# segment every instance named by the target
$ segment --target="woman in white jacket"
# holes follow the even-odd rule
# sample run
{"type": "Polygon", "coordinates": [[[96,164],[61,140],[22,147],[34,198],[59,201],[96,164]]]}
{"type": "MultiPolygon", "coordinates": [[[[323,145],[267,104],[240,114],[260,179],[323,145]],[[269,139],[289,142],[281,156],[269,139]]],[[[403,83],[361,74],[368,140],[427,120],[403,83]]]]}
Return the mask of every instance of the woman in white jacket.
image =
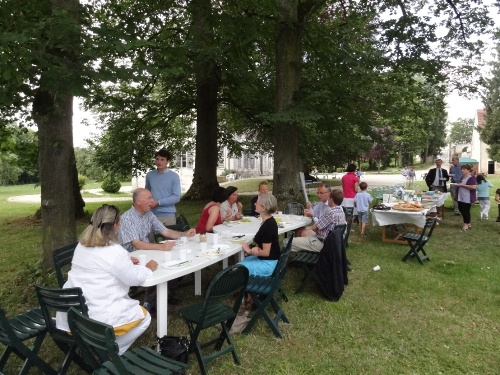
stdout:
{"type": "MultiPolygon", "coordinates": [[[[130,287],[139,285],[151,275],[158,265],[154,260],[150,260],[145,266],[138,265],[138,260],[130,255],[122,246],[118,244],[117,235],[119,223],[119,211],[117,207],[109,205],[102,205],[93,215],[90,224],[83,233],[75,251],[65,288],[78,287],[82,289],[89,311],[90,318],[110,325],[114,327],[120,355],[124,353],[130,346],[147,328],[151,321],[151,317],[147,311],[139,305],[139,301],[129,298],[128,294],[130,287]]],[[[66,314],[58,313],[56,317],[57,328],[69,331],[66,314]]]]}

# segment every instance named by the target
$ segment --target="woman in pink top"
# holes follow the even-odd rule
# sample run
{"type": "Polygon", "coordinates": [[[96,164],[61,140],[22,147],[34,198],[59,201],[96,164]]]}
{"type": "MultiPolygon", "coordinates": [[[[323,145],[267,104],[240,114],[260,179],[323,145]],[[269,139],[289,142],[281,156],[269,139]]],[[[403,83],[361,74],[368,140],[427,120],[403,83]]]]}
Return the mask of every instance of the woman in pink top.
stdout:
{"type": "MultiPolygon", "coordinates": [[[[344,196],[344,199],[341,206],[347,207],[355,207],[354,203],[354,199],[358,190],[359,180],[355,173],[356,169],[356,164],[349,164],[347,167],[347,172],[342,178],[342,188],[344,196]]],[[[356,214],[356,209],[354,208],[354,214],[356,214]]]]}
{"type": "Polygon", "coordinates": [[[196,233],[213,233],[213,227],[222,223],[222,219],[220,213],[220,204],[226,200],[226,189],[219,187],[214,190],[212,197],[212,201],[207,204],[203,209],[196,227],[196,233]]]}

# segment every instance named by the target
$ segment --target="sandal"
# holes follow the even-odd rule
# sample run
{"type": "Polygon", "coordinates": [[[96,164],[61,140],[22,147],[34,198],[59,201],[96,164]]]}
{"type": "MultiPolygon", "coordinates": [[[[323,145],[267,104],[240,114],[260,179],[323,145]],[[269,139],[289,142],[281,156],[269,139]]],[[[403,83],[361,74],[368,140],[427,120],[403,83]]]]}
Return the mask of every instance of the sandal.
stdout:
{"type": "Polygon", "coordinates": [[[238,315],[241,316],[242,316],[246,313],[245,312],[251,311],[253,304],[248,302],[242,304],[239,309],[238,311],[238,315]]]}

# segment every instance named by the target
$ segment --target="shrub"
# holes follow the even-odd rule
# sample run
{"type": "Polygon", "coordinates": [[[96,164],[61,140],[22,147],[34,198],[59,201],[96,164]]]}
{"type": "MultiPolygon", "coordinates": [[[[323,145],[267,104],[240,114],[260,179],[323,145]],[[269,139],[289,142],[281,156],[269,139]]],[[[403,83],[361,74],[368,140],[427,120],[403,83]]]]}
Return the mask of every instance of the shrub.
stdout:
{"type": "Polygon", "coordinates": [[[107,193],[111,193],[113,194],[118,193],[121,187],[121,184],[117,177],[113,175],[106,177],[103,181],[101,185],[101,188],[107,193]]]}
{"type": "Polygon", "coordinates": [[[79,188],[81,191],[84,187],[87,181],[87,177],[83,175],[79,174],[78,175],[78,182],[79,188]]]}

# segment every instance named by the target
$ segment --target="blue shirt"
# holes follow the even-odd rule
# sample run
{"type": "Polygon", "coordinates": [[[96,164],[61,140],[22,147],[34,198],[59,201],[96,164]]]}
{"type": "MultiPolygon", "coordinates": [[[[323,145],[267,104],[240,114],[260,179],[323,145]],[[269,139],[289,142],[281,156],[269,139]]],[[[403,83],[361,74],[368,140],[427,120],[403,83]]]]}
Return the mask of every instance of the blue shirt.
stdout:
{"type": "Polygon", "coordinates": [[[358,192],[355,198],[357,212],[368,212],[370,203],[373,201],[373,197],[366,191],[361,191],[359,192],[358,192]]]}
{"type": "Polygon", "coordinates": [[[453,176],[451,176],[451,182],[456,183],[457,183],[461,182],[462,178],[461,165],[460,163],[456,165],[458,166],[451,165],[449,171],[450,174],[453,174],[453,176]]]}
{"type": "Polygon", "coordinates": [[[482,183],[478,183],[477,188],[477,194],[478,198],[489,198],[489,189],[493,187],[493,185],[488,181],[483,181],[482,183]]]}
{"type": "Polygon", "coordinates": [[[154,200],[159,201],[159,206],[155,207],[152,211],[155,215],[160,217],[165,216],[175,216],[176,211],[175,204],[180,201],[181,193],[180,179],[178,174],[171,170],[166,169],[163,173],[159,173],[157,170],[153,170],[147,173],[146,178],[146,183],[145,188],[151,191],[154,200]]]}

